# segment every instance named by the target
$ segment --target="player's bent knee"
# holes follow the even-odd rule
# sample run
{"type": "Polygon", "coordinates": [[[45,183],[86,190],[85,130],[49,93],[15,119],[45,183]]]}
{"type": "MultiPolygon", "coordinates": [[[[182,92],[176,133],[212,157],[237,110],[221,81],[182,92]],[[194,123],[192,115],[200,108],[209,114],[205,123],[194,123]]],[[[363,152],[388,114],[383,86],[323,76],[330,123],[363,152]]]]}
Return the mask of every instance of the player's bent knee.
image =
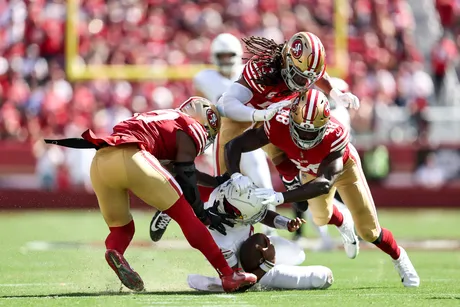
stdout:
{"type": "Polygon", "coordinates": [[[378,239],[380,233],[379,232],[376,228],[362,227],[357,226],[356,229],[359,236],[364,240],[368,242],[373,242],[378,239]]]}
{"type": "Polygon", "coordinates": [[[313,222],[318,226],[323,226],[328,224],[330,220],[330,217],[328,216],[313,216],[313,222]]]}

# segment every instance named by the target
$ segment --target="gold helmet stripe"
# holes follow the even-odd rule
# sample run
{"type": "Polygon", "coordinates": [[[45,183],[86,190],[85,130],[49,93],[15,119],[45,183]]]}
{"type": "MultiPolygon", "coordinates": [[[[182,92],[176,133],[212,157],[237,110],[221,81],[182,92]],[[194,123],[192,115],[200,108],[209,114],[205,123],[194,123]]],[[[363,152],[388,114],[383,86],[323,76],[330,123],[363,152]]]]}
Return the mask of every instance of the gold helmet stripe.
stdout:
{"type": "Polygon", "coordinates": [[[307,107],[306,105],[307,114],[304,118],[310,122],[314,120],[314,112],[316,103],[319,93],[318,91],[309,91],[307,94],[307,107]]]}

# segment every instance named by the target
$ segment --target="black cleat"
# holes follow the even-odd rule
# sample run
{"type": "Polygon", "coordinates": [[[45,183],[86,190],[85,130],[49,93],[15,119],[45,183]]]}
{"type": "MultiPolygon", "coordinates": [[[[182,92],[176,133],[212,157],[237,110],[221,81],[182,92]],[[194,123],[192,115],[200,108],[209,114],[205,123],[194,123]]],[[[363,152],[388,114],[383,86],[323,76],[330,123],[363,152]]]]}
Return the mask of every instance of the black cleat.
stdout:
{"type": "Polygon", "coordinates": [[[165,232],[168,225],[171,220],[171,219],[167,214],[160,212],[162,211],[157,211],[153,217],[150,224],[150,237],[153,242],[158,242],[162,237],[165,232]]]}

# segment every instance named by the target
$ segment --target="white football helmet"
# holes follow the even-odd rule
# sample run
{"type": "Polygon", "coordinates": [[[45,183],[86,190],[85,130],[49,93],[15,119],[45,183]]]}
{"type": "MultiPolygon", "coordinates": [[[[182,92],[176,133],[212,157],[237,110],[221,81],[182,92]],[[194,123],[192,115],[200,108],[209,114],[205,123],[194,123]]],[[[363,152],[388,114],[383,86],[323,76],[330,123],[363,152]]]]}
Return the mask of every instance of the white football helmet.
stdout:
{"type": "Polygon", "coordinates": [[[211,62],[218,67],[219,71],[225,74],[232,74],[234,69],[242,64],[242,59],[243,51],[242,46],[239,39],[233,35],[229,33],[222,33],[217,36],[211,43],[211,62]],[[220,59],[221,55],[231,55],[225,59],[220,59]]]}
{"type": "Polygon", "coordinates": [[[254,194],[254,192],[257,187],[255,185],[251,187],[244,193],[240,195],[240,193],[236,191],[230,180],[227,181],[215,189],[210,196],[209,201],[212,205],[216,200],[219,202],[218,209],[219,212],[228,214],[234,218],[237,223],[244,225],[252,225],[261,221],[265,216],[267,212],[267,205],[262,204],[263,199],[257,198],[254,194]]]}

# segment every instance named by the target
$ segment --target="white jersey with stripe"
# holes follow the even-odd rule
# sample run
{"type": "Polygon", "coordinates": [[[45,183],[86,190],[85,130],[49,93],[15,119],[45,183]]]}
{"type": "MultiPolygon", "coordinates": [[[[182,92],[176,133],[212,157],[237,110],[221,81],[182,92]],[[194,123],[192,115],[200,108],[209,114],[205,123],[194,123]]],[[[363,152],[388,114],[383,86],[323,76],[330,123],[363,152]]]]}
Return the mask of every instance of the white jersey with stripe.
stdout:
{"type": "Polygon", "coordinates": [[[240,65],[235,68],[231,78],[227,78],[221,74],[216,70],[208,69],[200,71],[193,79],[195,89],[203,94],[205,98],[216,104],[221,95],[229,88],[231,84],[239,78],[243,70],[244,65],[240,65]]]}

